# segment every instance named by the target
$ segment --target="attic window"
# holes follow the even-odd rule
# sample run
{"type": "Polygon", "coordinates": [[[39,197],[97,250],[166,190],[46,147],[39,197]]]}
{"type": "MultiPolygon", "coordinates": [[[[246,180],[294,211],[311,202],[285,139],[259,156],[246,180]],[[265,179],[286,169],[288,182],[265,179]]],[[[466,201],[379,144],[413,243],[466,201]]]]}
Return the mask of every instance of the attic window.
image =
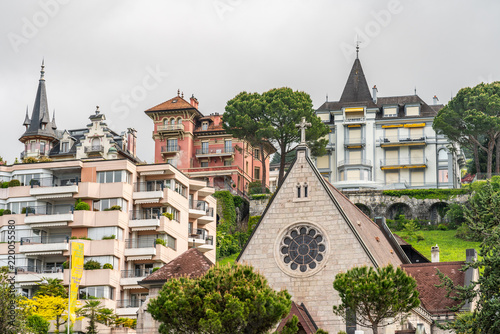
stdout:
{"type": "Polygon", "coordinates": [[[397,117],[397,108],[395,107],[384,107],[383,110],[383,116],[386,117],[397,117]]]}
{"type": "Polygon", "coordinates": [[[177,101],[177,99],[175,99],[171,101],[173,102],[171,103],[176,103],[177,101]]]}
{"type": "Polygon", "coordinates": [[[67,142],[62,142],[61,145],[61,152],[68,152],[69,150],[69,143],[67,142]]]}
{"type": "Polygon", "coordinates": [[[202,130],[208,130],[208,122],[203,122],[202,125],[202,130]]]}

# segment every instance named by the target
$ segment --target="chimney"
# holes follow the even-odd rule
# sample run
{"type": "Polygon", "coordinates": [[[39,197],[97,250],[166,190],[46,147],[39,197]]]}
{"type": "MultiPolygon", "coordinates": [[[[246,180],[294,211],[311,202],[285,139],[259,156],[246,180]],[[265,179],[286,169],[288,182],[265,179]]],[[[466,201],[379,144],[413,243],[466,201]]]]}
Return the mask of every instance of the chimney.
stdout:
{"type": "Polygon", "coordinates": [[[194,96],[194,95],[193,93],[190,99],[190,103],[194,108],[198,109],[199,102],[198,101],[194,96]]]}
{"type": "Polygon", "coordinates": [[[435,245],[437,246],[432,246],[431,249],[431,262],[434,263],[438,263],[439,261],[439,248],[437,244],[435,245]]]}
{"type": "Polygon", "coordinates": [[[434,95],[433,100],[433,104],[436,105],[437,105],[437,103],[439,100],[436,95],[434,95]]]}
{"type": "Polygon", "coordinates": [[[372,93],[373,97],[373,101],[376,105],[377,101],[377,94],[378,90],[375,84],[374,87],[372,89],[373,95],[372,93]]]}
{"type": "Polygon", "coordinates": [[[136,145],[137,131],[133,128],[128,128],[127,135],[127,149],[129,153],[135,157],[136,157],[136,145]]]}
{"type": "MultiPolygon", "coordinates": [[[[473,268],[469,267],[465,272],[464,283],[464,287],[466,287],[470,285],[472,281],[477,281],[479,277],[479,272],[477,268],[473,268]]],[[[477,251],[474,249],[466,249],[466,263],[472,263],[477,261],[477,251]]],[[[470,311],[471,309],[471,301],[467,300],[462,309],[470,311]]]]}

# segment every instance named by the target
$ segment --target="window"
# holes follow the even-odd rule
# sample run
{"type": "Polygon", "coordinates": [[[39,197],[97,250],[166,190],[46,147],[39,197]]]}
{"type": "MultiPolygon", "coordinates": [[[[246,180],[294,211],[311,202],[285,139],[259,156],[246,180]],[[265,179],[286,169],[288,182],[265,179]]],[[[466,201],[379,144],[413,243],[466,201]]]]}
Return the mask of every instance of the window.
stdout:
{"type": "Polygon", "coordinates": [[[173,117],[170,121],[171,126],[172,125],[175,125],[175,121],[176,122],[174,118],[173,117]]]}
{"type": "Polygon", "coordinates": [[[165,207],[165,212],[172,214],[173,216],[172,220],[179,222],[180,222],[180,211],[170,206],[166,206],[168,207],[165,207]]]}
{"type": "Polygon", "coordinates": [[[308,186],[306,182],[303,187],[304,189],[304,197],[308,197],[308,186]]]}
{"type": "Polygon", "coordinates": [[[260,158],[260,150],[258,149],[254,149],[254,158],[259,160],[260,158]]]}
{"type": "Polygon", "coordinates": [[[186,193],[187,189],[184,185],[176,181],[175,182],[175,188],[173,190],[178,193],[185,197],[186,197],[186,193]]]}
{"type": "Polygon", "coordinates": [[[410,163],[415,164],[420,164],[424,163],[424,149],[411,149],[410,152],[410,163]]]}
{"type": "Polygon", "coordinates": [[[423,139],[424,137],[424,129],[423,127],[419,127],[417,128],[410,128],[410,139],[423,139]]]}
{"type": "Polygon", "coordinates": [[[316,162],[318,170],[320,168],[329,168],[329,164],[330,156],[328,155],[324,155],[326,156],[317,157],[316,162]]]}
{"type": "Polygon", "coordinates": [[[180,118],[177,119],[177,124],[180,125],[182,125],[182,119],[180,118]]]}
{"type": "Polygon", "coordinates": [[[40,141],[40,154],[45,154],[45,149],[46,143],[42,141],[41,143],[40,141]]]}
{"type": "Polygon", "coordinates": [[[360,170],[358,169],[350,169],[346,171],[347,181],[356,181],[360,180],[360,170]]]}
{"type": "Polygon", "coordinates": [[[399,171],[386,171],[385,175],[386,183],[387,184],[391,184],[400,182],[399,181],[399,171]]]}
{"type": "Polygon", "coordinates": [[[347,151],[348,155],[348,162],[351,164],[361,164],[362,162],[362,150],[357,149],[355,150],[349,150],[347,151]]]}
{"type": "Polygon", "coordinates": [[[348,128],[348,144],[362,143],[362,135],[361,128],[348,128]]]}
{"type": "Polygon", "coordinates": [[[123,182],[128,183],[129,181],[129,174],[127,171],[123,170],[120,170],[116,171],[109,171],[97,172],[97,182],[100,183],[110,183],[123,182]]]}
{"type": "Polygon", "coordinates": [[[61,152],[69,152],[69,142],[62,142],[61,145],[61,152]]]}
{"type": "Polygon", "coordinates": [[[208,154],[209,152],[209,142],[202,142],[201,148],[202,152],[200,153],[204,154],[208,154]]]}
{"type": "Polygon", "coordinates": [[[383,109],[384,117],[397,117],[397,107],[393,106],[391,107],[384,107],[383,109]]]}
{"type": "Polygon", "coordinates": [[[201,167],[205,167],[204,168],[208,167],[208,163],[209,165],[208,161],[201,161],[201,167]]]}
{"type": "Polygon", "coordinates": [[[167,241],[167,247],[172,248],[170,249],[176,250],[176,238],[172,237],[171,235],[167,234],[166,243],[167,241]]]}
{"type": "Polygon", "coordinates": [[[178,140],[177,138],[175,139],[168,139],[167,142],[167,152],[175,152],[179,151],[178,146],[178,140]]]}
{"type": "Polygon", "coordinates": [[[123,231],[121,228],[114,226],[110,227],[104,227],[88,228],[87,236],[93,240],[101,240],[105,237],[109,237],[113,235],[114,235],[116,239],[121,240],[123,239],[123,231]]]}
{"type": "Polygon", "coordinates": [[[441,161],[448,161],[448,153],[445,151],[447,150],[441,149],[438,154],[438,160],[441,161]]]}
{"type": "Polygon", "coordinates": [[[399,163],[399,150],[397,149],[395,150],[386,150],[385,153],[385,165],[395,165],[399,163]]]}
{"type": "Polygon", "coordinates": [[[165,127],[166,126],[167,126],[169,122],[168,123],[168,119],[164,119],[163,123],[165,127]]]}
{"type": "Polygon", "coordinates": [[[128,202],[125,200],[121,198],[112,198],[110,199],[105,199],[95,200],[93,203],[93,210],[96,211],[108,211],[111,207],[115,206],[119,206],[121,207],[121,211],[126,212],[128,211],[128,202]]]}
{"type": "Polygon", "coordinates": [[[440,183],[445,183],[449,181],[448,176],[448,170],[446,169],[442,169],[444,170],[439,170],[439,179],[438,179],[440,183]]]}
{"type": "Polygon", "coordinates": [[[410,175],[411,179],[411,185],[414,186],[422,186],[425,184],[424,175],[424,171],[418,170],[412,170],[410,175]]]}
{"type": "Polygon", "coordinates": [[[173,159],[169,158],[166,162],[171,165],[175,167],[177,167],[177,159],[173,159]]]}
{"type": "Polygon", "coordinates": [[[8,204],[12,214],[20,214],[22,213],[22,209],[28,207],[32,207],[36,206],[36,202],[34,201],[24,201],[20,202],[13,202],[8,204]]]}
{"type": "Polygon", "coordinates": [[[92,260],[92,261],[96,261],[100,263],[102,265],[101,266],[107,263],[111,264],[115,270],[119,269],[119,260],[117,257],[113,256],[86,256],[85,255],[84,260],[85,263],[92,260]]]}
{"type": "Polygon", "coordinates": [[[98,138],[93,138],[91,144],[93,150],[98,149],[100,145],[100,139],[98,138]]]}
{"type": "Polygon", "coordinates": [[[247,160],[246,165],[246,169],[245,170],[248,175],[249,164],[247,160]]]}
{"type": "Polygon", "coordinates": [[[14,174],[13,179],[16,179],[20,181],[21,185],[26,185],[39,184],[40,182],[41,174],[37,174],[39,173],[35,174],[23,174],[15,175],[14,174]]]}
{"type": "Polygon", "coordinates": [[[88,286],[90,287],[80,288],[79,291],[79,299],[90,299],[99,298],[114,299],[114,288],[113,288],[109,286],[88,286]]]}
{"type": "Polygon", "coordinates": [[[193,226],[192,224],[194,223],[190,222],[188,224],[188,234],[191,235],[193,230],[193,226]]]}
{"type": "Polygon", "coordinates": [[[419,116],[420,114],[420,107],[418,106],[406,106],[405,111],[406,109],[406,116],[419,116]]]}
{"type": "Polygon", "coordinates": [[[384,142],[396,142],[399,140],[398,135],[398,128],[387,128],[383,130],[385,133],[384,142]]]}
{"type": "Polygon", "coordinates": [[[256,180],[260,180],[260,167],[255,167],[254,170],[254,177],[256,180]]]}
{"type": "Polygon", "coordinates": [[[225,153],[229,153],[233,152],[232,144],[232,140],[225,140],[224,147],[225,153]]]}
{"type": "Polygon", "coordinates": [[[202,130],[208,130],[208,122],[202,122],[202,130]]]}
{"type": "Polygon", "coordinates": [[[225,160],[224,161],[224,166],[231,166],[232,164],[232,160],[228,159],[227,159],[225,160]]]}
{"type": "Polygon", "coordinates": [[[297,198],[301,198],[301,186],[299,182],[296,187],[297,189],[297,198]]]}

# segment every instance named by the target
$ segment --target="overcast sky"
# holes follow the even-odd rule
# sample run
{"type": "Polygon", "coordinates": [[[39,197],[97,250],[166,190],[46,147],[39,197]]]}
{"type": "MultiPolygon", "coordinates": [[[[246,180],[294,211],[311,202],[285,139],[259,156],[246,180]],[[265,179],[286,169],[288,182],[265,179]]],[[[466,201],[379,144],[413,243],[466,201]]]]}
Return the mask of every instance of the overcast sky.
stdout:
{"type": "Polygon", "coordinates": [[[330,101],[338,100],[355,57],[354,48],[356,37],[361,41],[359,55],[369,86],[377,85],[379,97],[412,94],[416,86],[418,95],[430,104],[435,94],[444,105],[462,87],[500,80],[500,1],[406,1],[256,0],[194,0],[120,1],[69,0],[11,1],[3,0],[0,5],[0,107],[2,118],[0,155],[10,163],[24,149],[18,139],[24,132],[23,121],[27,105],[31,115],[40,73],[40,61],[45,58],[46,82],[49,108],[56,111],[56,122],[59,129],[85,128],[97,104],[106,115],[109,126],[118,133],[132,126],[138,130],[138,152],[140,159],[153,162],[152,122],[143,111],[175,96],[178,88],[183,91],[186,99],[193,94],[198,98],[200,111],[205,114],[224,111],[225,103],[241,91],[263,92],[272,88],[286,86],[309,93],[316,109],[324,102],[327,93],[330,101]]]}

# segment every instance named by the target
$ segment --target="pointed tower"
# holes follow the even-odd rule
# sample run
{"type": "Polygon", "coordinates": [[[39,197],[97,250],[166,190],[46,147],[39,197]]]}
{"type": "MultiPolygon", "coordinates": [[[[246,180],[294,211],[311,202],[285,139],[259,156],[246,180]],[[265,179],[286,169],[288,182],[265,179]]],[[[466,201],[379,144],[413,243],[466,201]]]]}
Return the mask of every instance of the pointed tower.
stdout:
{"type": "Polygon", "coordinates": [[[342,94],[339,102],[357,102],[372,101],[372,98],[370,92],[359,58],[356,58],[350,73],[342,94]]]}
{"type": "Polygon", "coordinates": [[[57,133],[56,132],[55,119],[51,122],[49,113],[45,83],[44,61],[42,61],[41,74],[34,105],[32,112],[31,119],[26,115],[23,125],[26,126],[26,131],[19,140],[25,144],[25,149],[21,156],[22,158],[27,157],[33,157],[38,158],[41,156],[48,156],[50,150],[58,139],[57,133]]]}

